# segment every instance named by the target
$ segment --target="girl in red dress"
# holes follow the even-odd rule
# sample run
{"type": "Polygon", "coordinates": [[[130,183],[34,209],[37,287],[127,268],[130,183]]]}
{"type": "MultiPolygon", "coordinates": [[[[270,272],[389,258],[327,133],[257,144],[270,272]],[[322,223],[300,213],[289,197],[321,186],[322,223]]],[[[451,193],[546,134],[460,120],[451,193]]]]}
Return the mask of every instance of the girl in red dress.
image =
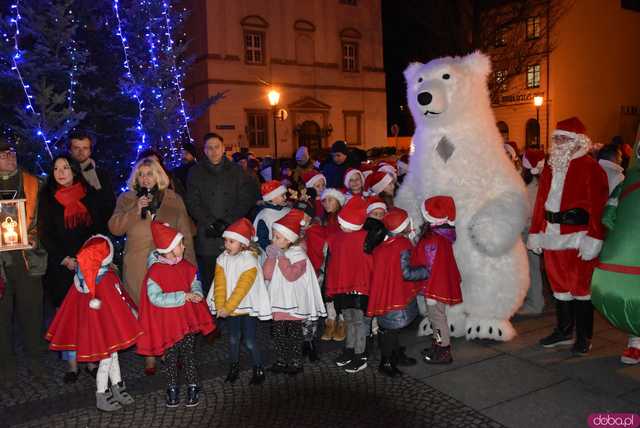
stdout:
{"type": "Polygon", "coordinates": [[[183,259],[184,250],[183,235],[172,228],[154,220],[151,224],[152,235],[156,249],[150,257],[150,265],[143,283],[144,287],[140,297],[140,322],[145,333],[138,342],[137,353],[147,356],[160,356],[164,354],[165,360],[165,370],[168,382],[166,405],[172,409],[180,404],[178,380],[178,358],[180,357],[187,384],[187,408],[199,405],[199,389],[195,360],[195,346],[196,334],[201,333],[205,336],[215,330],[215,325],[206,305],[200,282],[196,275],[197,270],[194,265],[183,259]]]}
{"type": "Polygon", "coordinates": [[[432,347],[423,351],[425,362],[429,364],[448,364],[452,362],[449,329],[445,311],[447,305],[454,305],[462,302],[462,296],[460,287],[461,279],[454,255],[453,246],[456,238],[455,225],[456,210],[454,200],[448,196],[435,196],[428,199],[422,204],[421,209],[425,222],[421,239],[411,254],[406,253],[403,257],[403,275],[406,280],[419,280],[421,285],[421,293],[425,296],[427,303],[427,313],[433,329],[433,336],[432,347]]]}
{"type": "Polygon", "coordinates": [[[46,339],[51,342],[50,349],[57,351],[76,351],[78,362],[100,362],[96,378],[97,387],[96,404],[98,409],[104,411],[116,411],[124,405],[133,403],[133,399],[128,393],[122,379],[118,359],[118,351],[131,347],[143,333],[127,302],[130,301],[121,289],[118,276],[110,267],[113,257],[113,245],[106,236],[96,235],[86,241],[76,256],[78,267],[73,282],[46,335],[46,339]]]}

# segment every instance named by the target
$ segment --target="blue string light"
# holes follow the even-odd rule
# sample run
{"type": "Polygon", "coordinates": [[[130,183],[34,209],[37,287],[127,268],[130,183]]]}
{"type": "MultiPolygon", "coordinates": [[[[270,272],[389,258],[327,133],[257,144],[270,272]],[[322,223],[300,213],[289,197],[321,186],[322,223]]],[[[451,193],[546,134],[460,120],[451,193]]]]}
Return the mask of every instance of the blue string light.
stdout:
{"type": "MultiPolygon", "coordinates": [[[[77,85],[76,75],[78,71],[77,59],[76,57],[77,51],[77,47],[75,39],[71,39],[71,44],[68,49],[71,60],[71,69],[69,73],[69,88],[67,93],[67,97],[68,107],[71,111],[74,111],[74,107],[75,101],[74,97],[75,93],[75,88],[77,85]]],[[[70,9],[68,14],[73,15],[73,13],[70,9]]],[[[75,21],[72,17],[71,23],[75,23],[75,21]]],[[[69,122],[69,119],[66,119],[67,123],[69,122]]]]}
{"type": "Polygon", "coordinates": [[[146,144],[147,136],[144,130],[143,123],[144,102],[139,93],[134,76],[131,70],[129,56],[128,52],[129,46],[126,36],[123,31],[119,11],[119,0],[113,0],[113,7],[117,23],[117,31],[116,33],[120,39],[123,50],[124,60],[123,65],[125,69],[125,73],[131,84],[131,89],[129,89],[129,95],[137,102],[138,108],[138,116],[136,124],[136,130],[140,138],[140,140],[137,145],[137,150],[136,157],[131,163],[133,166],[141,151],[146,148],[146,144]]]}
{"type": "Polygon", "coordinates": [[[14,4],[11,5],[11,11],[13,15],[9,20],[11,24],[15,27],[14,38],[14,50],[11,57],[12,63],[11,70],[15,71],[23,89],[26,100],[25,110],[38,118],[39,124],[35,134],[43,141],[45,149],[52,160],[53,156],[50,147],[51,140],[47,137],[42,129],[40,114],[36,112],[35,108],[32,101],[33,97],[30,92],[30,85],[25,82],[19,67],[19,62],[22,58],[18,40],[19,40],[20,34],[19,23],[22,18],[20,14],[20,0],[16,0],[14,4]]]}

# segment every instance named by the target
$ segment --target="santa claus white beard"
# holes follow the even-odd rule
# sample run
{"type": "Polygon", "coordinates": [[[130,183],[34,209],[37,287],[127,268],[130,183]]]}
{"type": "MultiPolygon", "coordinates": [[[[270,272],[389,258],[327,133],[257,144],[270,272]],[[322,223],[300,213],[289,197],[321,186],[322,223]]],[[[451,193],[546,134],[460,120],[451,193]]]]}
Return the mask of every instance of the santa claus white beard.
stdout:
{"type": "Polygon", "coordinates": [[[573,141],[560,144],[552,144],[549,154],[549,163],[554,174],[560,173],[562,174],[566,173],[570,162],[574,155],[583,149],[588,149],[589,141],[585,138],[578,138],[573,141]]]}

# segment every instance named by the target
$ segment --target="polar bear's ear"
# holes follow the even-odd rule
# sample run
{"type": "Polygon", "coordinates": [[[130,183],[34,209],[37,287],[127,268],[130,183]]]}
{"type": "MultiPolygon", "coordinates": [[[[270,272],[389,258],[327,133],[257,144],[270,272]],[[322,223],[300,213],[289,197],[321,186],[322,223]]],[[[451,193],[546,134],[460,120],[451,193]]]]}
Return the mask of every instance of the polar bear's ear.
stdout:
{"type": "Polygon", "coordinates": [[[404,76],[407,82],[408,83],[412,82],[414,78],[418,71],[424,64],[417,62],[413,62],[406,68],[404,72],[404,76]]]}
{"type": "Polygon", "coordinates": [[[480,51],[476,51],[462,58],[463,64],[470,68],[474,72],[483,76],[484,77],[488,76],[491,71],[491,61],[489,57],[480,51]]]}

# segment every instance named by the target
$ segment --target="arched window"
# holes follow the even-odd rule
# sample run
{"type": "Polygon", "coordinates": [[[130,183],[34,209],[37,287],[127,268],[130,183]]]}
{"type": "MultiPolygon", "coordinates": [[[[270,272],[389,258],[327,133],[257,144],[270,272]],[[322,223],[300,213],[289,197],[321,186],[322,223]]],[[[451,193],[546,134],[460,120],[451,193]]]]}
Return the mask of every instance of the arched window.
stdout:
{"type": "Polygon", "coordinates": [[[510,140],[509,139],[509,128],[506,122],[502,121],[498,121],[496,125],[503,139],[503,143],[505,143],[510,140]]]}
{"type": "Polygon", "coordinates": [[[535,119],[530,119],[526,122],[525,139],[525,147],[528,148],[536,148],[536,149],[540,148],[540,127],[538,121],[535,119]]]}

